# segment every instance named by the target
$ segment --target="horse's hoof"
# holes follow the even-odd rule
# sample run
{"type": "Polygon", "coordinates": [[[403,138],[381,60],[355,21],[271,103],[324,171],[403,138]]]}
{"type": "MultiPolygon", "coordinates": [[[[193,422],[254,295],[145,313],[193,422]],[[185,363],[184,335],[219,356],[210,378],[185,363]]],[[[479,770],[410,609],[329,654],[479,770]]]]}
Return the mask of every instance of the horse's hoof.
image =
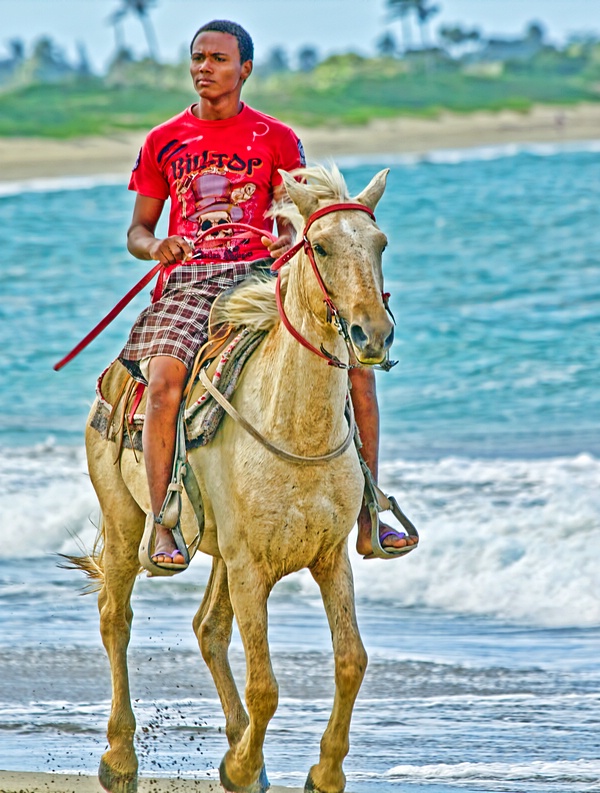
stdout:
{"type": "MultiPolygon", "coordinates": [[[[321,791],[315,784],[310,773],[309,773],[306,780],[304,788],[304,793],[324,793],[324,791],[321,791]]],[[[335,793],[344,793],[344,787],[335,793]]]]}
{"type": "Polygon", "coordinates": [[[138,777],[137,772],[130,775],[126,775],[118,774],[102,759],[100,763],[98,774],[98,778],[101,785],[108,793],[137,793],[138,787],[138,777]]]}
{"type": "Polygon", "coordinates": [[[241,786],[237,785],[230,780],[226,771],[225,762],[225,757],[220,764],[219,772],[221,784],[227,793],[266,793],[270,786],[266,771],[265,764],[262,768],[258,778],[254,784],[247,786],[241,786]]]}

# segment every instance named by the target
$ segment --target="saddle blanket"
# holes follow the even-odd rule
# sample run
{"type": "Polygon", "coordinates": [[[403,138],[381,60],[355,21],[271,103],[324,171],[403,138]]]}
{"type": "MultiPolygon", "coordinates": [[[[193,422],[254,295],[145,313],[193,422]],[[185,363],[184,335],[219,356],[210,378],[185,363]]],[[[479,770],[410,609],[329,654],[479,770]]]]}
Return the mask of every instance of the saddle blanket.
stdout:
{"type": "MultiPolygon", "coordinates": [[[[145,414],[146,392],[141,395],[141,384],[134,380],[123,365],[116,359],[98,378],[96,390],[96,410],[89,425],[102,434],[106,439],[135,450],[142,451],[142,431],[145,414]]],[[[230,401],[244,366],[265,336],[265,331],[254,331],[244,328],[231,341],[229,336],[219,349],[212,351],[213,356],[207,371],[214,385],[230,401]]],[[[196,378],[187,396],[184,415],[185,423],[186,445],[188,449],[206,445],[211,441],[217,431],[225,411],[206,391],[203,385],[196,378]]]]}

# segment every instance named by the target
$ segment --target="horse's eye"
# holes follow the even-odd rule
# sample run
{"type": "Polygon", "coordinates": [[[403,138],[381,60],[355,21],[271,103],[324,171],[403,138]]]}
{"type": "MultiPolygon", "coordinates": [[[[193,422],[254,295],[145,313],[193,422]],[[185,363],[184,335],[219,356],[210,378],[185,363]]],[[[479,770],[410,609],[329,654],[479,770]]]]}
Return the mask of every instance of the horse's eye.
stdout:
{"type": "Polygon", "coordinates": [[[327,254],[323,247],[317,243],[316,242],[313,246],[313,250],[320,256],[326,256],[327,254]]]}

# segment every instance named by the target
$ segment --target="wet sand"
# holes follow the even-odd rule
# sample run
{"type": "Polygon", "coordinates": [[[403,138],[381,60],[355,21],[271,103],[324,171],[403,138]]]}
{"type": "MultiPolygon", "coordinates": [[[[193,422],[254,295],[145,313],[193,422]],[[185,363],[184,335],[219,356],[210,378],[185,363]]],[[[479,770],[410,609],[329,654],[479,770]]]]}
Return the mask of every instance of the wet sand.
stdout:
{"type": "MultiPolygon", "coordinates": [[[[96,777],[77,775],[4,771],[0,771],[0,793],[102,793],[103,789],[100,785],[96,777]]],[[[223,789],[218,782],[212,781],[185,779],[154,778],[146,777],[139,780],[138,793],[197,793],[220,793],[223,789]]],[[[269,790],[273,793],[301,793],[301,788],[289,788],[278,786],[272,786],[269,790]]]]}
{"type": "MultiPolygon", "coordinates": [[[[302,139],[309,160],[320,160],[335,157],[356,155],[422,153],[436,149],[450,149],[516,143],[555,143],[580,140],[600,139],[600,103],[568,107],[540,106],[527,113],[504,111],[496,113],[481,112],[462,115],[445,113],[435,120],[404,118],[377,120],[367,126],[343,127],[295,128],[302,139]]],[[[126,174],[130,171],[144,136],[142,132],[110,136],[75,139],[66,141],[40,138],[0,138],[0,181],[26,180],[38,178],[107,174],[126,174]]]]}

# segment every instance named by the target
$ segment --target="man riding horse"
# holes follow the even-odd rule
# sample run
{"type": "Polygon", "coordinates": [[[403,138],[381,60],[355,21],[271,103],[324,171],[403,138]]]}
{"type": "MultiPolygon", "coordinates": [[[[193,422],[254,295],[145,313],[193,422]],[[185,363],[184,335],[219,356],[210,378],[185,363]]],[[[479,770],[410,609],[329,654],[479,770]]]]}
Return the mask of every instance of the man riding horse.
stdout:
{"type": "MultiPolygon", "coordinates": [[[[196,354],[207,337],[208,316],[215,297],[261,267],[266,269],[293,245],[293,228],[285,221],[277,221],[278,237],[273,241],[268,209],[284,196],[280,170],[292,171],[305,165],[302,145],[292,130],[281,122],[249,107],[240,100],[242,88],[253,69],[253,43],[247,32],[234,22],[216,20],[201,26],[192,39],[190,72],[200,101],[149,132],[133,170],[129,186],[137,195],[127,241],[128,249],[136,258],[161,262],[164,271],[152,303],[140,314],[118,359],[137,380],[147,385],[147,403],[143,433],[144,457],[153,514],[159,516],[172,476],[177,423],[182,395],[196,354]],[[218,227],[241,221],[265,231],[260,244],[218,227]],[[154,235],[166,199],[170,199],[169,235],[161,239],[154,235]]],[[[378,468],[379,418],[373,370],[361,367],[350,370],[352,400],[362,443],[362,456],[376,481],[378,468]]],[[[150,571],[156,566],[171,575],[188,567],[170,529],[157,522],[150,571]]],[[[415,548],[418,539],[380,524],[379,542],[390,559],[415,548]]],[[[357,551],[366,557],[372,556],[371,517],[365,504],[358,517],[357,551]]]]}

